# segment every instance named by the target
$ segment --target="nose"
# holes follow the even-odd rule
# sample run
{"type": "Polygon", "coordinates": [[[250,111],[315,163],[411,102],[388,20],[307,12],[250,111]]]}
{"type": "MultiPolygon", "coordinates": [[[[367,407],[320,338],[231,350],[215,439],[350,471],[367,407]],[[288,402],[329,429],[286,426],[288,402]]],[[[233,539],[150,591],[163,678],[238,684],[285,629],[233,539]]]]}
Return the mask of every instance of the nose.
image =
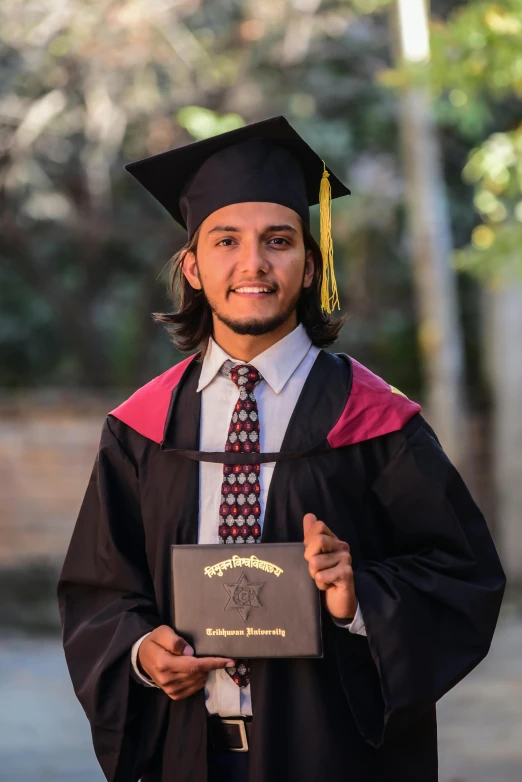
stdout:
{"type": "Polygon", "coordinates": [[[255,236],[246,238],[241,244],[241,248],[238,261],[239,269],[240,273],[247,273],[254,276],[259,273],[268,271],[269,266],[269,262],[262,250],[262,246],[255,236]]]}

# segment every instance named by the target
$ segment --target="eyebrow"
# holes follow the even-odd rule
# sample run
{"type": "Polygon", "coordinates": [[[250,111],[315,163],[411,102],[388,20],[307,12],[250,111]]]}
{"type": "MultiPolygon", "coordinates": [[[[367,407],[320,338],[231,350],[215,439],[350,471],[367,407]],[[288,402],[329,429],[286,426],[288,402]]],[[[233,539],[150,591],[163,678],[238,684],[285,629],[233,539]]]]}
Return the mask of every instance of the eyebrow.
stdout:
{"type": "MultiPolygon", "coordinates": [[[[264,229],[263,233],[289,231],[293,232],[297,234],[297,229],[293,226],[289,224],[281,224],[277,225],[271,225],[264,229]]],[[[208,231],[209,234],[223,232],[235,232],[239,233],[243,230],[239,227],[223,225],[217,225],[208,231]]]]}

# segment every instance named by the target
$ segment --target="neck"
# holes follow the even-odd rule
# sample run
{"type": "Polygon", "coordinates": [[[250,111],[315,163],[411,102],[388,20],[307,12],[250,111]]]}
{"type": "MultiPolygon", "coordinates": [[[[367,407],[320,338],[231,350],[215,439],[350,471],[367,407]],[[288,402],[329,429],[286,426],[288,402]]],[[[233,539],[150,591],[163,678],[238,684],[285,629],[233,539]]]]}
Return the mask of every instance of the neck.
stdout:
{"type": "Polygon", "coordinates": [[[297,318],[295,310],[288,320],[276,329],[268,333],[257,336],[237,334],[220,321],[213,317],[213,338],[218,345],[234,359],[247,363],[279,341],[296,328],[297,324],[297,318]]]}

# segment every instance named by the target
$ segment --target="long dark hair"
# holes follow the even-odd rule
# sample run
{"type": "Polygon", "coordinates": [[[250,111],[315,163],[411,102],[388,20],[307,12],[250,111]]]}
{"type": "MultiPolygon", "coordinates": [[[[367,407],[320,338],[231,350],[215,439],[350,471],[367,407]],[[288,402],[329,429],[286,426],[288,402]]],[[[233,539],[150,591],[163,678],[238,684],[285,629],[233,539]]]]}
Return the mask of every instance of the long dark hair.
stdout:
{"type": "MultiPolygon", "coordinates": [[[[204,356],[209,338],[213,332],[212,312],[203,291],[192,288],[181,269],[185,256],[190,252],[196,253],[200,229],[198,228],[194,235],[170,260],[167,266],[169,281],[169,293],[176,309],[169,313],[153,313],[154,320],[165,325],[176,348],[182,352],[193,352],[199,349],[204,356]]],[[[320,348],[328,347],[337,340],[339,333],[348,316],[343,314],[337,321],[332,320],[328,313],[322,312],[320,295],[322,280],[322,254],[319,246],[313,237],[307,224],[301,220],[305,249],[312,252],[314,263],[314,275],[311,287],[303,289],[297,305],[297,321],[302,323],[313,344],[320,348]]]]}

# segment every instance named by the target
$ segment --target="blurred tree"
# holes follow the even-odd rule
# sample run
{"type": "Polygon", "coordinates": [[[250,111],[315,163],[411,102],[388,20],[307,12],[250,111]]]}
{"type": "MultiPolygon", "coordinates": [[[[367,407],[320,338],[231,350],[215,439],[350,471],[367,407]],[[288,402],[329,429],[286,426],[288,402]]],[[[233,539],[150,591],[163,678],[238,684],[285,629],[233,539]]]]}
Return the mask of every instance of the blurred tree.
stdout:
{"type": "Polygon", "coordinates": [[[419,375],[412,351],[414,328],[408,267],[399,256],[401,185],[395,160],[393,97],[375,81],[375,73],[388,63],[386,19],[363,15],[384,3],[306,0],[225,2],[121,0],[96,2],[44,0],[22,4],[6,3],[0,9],[0,248],[3,270],[0,294],[2,341],[0,356],[6,385],[61,384],[134,385],[175,361],[165,336],[153,325],[149,312],[166,306],[163,284],[155,284],[157,274],[183,237],[149,197],[121,172],[125,161],[155,153],[241,122],[283,113],[358,193],[348,204],[336,205],[336,212],[350,209],[336,220],[336,265],[353,317],[342,347],[358,350],[407,392],[418,390],[419,375]]]}
{"type": "MultiPolygon", "coordinates": [[[[427,406],[430,420],[449,455],[459,465],[466,460],[464,429],[463,351],[455,273],[451,264],[452,242],[446,191],[443,179],[440,151],[429,90],[425,85],[405,84],[399,94],[399,124],[407,186],[407,199],[413,268],[418,316],[419,344],[425,378],[427,406]]],[[[395,0],[393,17],[396,56],[400,65],[411,69],[424,68],[430,57],[428,15],[425,0],[395,0]]]]}
{"type": "MultiPolygon", "coordinates": [[[[52,0],[0,5],[0,311],[0,359],[3,385],[69,384],[134,386],[172,364],[177,357],[162,330],[153,324],[149,312],[167,307],[164,283],[157,279],[165,262],[184,239],[172,222],[122,170],[125,162],[172,148],[241,121],[250,122],[282,112],[352,188],[354,196],[334,206],[335,252],[343,305],[352,315],[339,347],[352,352],[408,394],[418,396],[421,390],[410,268],[404,248],[403,184],[397,159],[397,105],[394,94],[376,76],[391,66],[385,0],[226,0],[217,4],[208,0],[73,0],[65,5],[52,0]]],[[[465,137],[447,122],[442,138],[446,180],[450,187],[452,228],[461,245],[472,227],[469,190],[459,175],[477,135],[465,137]]],[[[468,346],[475,350],[473,290],[465,292],[473,318],[467,332],[468,346]]],[[[432,9],[444,16],[455,2],[434,0],[432,9]]]]}
{"type": "Polygon", "coordinates": [[[522,504],[522,417],[519,412],[522,395],[522,352],[520,348],[520,334],[522,330],[522,266],[519,250],[522,243],[522,49],[520,45],[522,33],[522,0],[505,0],[502,4],[491,2],[473,2],[465,5],[433,31],[433,60],[429,75],[433,89],[439,97],[439,113],[443,122],[452,124],[466,138],[472,138],[476,145],[470,152],[463,174],[465,181],[472,185],[478,220],[471,233],[471,240],[455,254],[457,267],[480,279],[484,289],[483,328],[487,370],[494,404],[493,448],[498,517],[504,561],[511,582],[522,583],[522,528],[520,524],[520,508],[522,504]]]}

